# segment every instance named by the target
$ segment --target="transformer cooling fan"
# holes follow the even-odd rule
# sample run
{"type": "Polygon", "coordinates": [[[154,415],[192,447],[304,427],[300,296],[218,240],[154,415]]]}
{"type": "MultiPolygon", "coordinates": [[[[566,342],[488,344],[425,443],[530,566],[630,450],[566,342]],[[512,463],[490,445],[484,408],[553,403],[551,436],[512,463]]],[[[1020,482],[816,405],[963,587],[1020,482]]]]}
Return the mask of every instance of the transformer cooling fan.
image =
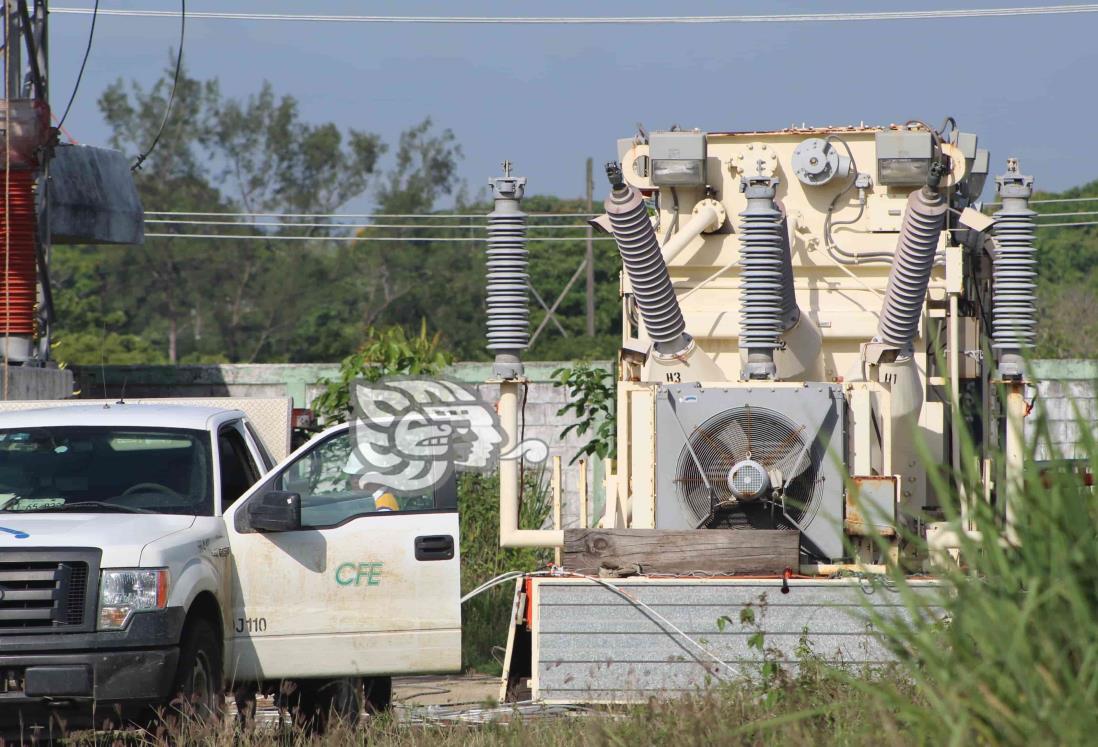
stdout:
{"type": "Polygon", "coordinates": [[[676,484],[679,497],[696,521],[696,526],[765,529],[804,529],[819,510],[823,479],[819,469],[824,451],[815,441],[816,435],[774,410],[745,405],[724,411],[702,422],[693,432],[678,458],[676,484]]]}

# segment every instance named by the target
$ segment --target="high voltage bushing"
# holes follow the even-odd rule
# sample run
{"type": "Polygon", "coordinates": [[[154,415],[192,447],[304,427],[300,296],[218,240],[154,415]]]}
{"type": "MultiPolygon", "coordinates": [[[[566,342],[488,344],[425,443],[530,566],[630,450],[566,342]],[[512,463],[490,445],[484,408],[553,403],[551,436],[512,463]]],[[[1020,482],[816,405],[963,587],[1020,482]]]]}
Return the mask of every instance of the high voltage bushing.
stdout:
{"type": "Polygon", "coordinates": [[[924,187],[909,194],[879,322],[877,339],[899,349],[901,356],[911,356],[926,296],[934,261],[948,206],[939,191],[930,187],[924,187]]]}
{"type": "Polygon", "coordinates": [[[612,162],[605,167],[612,188],[604,204],[610,220],[612,232],[628,276],[636,305],[643,319],[645,328],[657,353],[668,355],[680,353],[690,347],[690,339],[685,333],[685,324],[647,208],[640,193],[625,183],[619,165],[612,162]]]}
{"type": "Polygon", "coordinates": [[[493,374],[504,379],[517,378],[525,372],[519,355],[529,345],[528,266],[528,252],[526,248],[526,214],[519,209],[526,182],[525,177],[510,177],[510,163],[504,163],[504,177],[490,179],[494,201],[494,210],[488,215],[487,236],[487,348],[495,354],[493,374]]]}
{"type": "MultiPolygon", "coordinates": [[[[785,284],[785,270],[783,260],[784,217],[774,201],[777,180],[771,177],[752,176],[744,178],[739,186],[747,199],[747,207],[740,215],[741,318],[739,344],[747,358],[743,374],[746,379],[773,379],[776,374],[774,352],[780,345],[779,335],[786,329],[783,320],[783,288],[785,284]]],[[[792,271],[790,266],[788,281],[792,283],[792,271]]]]}
{"type": "Polygon", "coordinates": [[[1035,340],[1036,297],[1035,212],[1028,206],[1033,190],[1033,177],[1020,175],[1016,159],[1009,159],[1006,173],[996,179],[998,194],[1002,202],[1002,208],[994,214],[994,241],[992,297],[992,347],[998,355],[1000,376],[1015,378],[1023,375],[1022,351],[1033,347],[1035,340]]]}

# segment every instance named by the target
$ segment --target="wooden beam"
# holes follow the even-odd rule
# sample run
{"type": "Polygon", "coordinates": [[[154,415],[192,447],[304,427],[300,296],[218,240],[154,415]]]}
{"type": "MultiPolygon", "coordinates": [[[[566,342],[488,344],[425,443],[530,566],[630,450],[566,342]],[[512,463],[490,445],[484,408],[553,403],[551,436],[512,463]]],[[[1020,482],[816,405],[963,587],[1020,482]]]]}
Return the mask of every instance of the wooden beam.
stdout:
{"type": "Polygon", "coordinates": [[[686,574],[695,571],[717,574],[782,574],[787,568],[797,572],[799,565],[799,532],[779,530],[739,530],[715,529],[683,530],[633,529],[592,529],[581,528],[564,530],[563,568],[571,571],[595,575],[602,569],[627,572],[638,569],[641,574],[654,573],[686,574]]]}

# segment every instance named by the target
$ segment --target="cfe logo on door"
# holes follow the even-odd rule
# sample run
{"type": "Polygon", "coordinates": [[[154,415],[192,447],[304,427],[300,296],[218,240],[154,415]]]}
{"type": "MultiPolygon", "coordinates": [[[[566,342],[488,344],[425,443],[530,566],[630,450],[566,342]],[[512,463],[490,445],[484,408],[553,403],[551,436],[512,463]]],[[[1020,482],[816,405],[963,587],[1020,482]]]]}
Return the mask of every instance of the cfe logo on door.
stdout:
{"type": "Polygon", "coordinates": [[[380,586],[383,562],[345,562],[338,566],[335,572],[336,583],[342,586],[358,586],[362,585],[373,586],[380,586]]]}

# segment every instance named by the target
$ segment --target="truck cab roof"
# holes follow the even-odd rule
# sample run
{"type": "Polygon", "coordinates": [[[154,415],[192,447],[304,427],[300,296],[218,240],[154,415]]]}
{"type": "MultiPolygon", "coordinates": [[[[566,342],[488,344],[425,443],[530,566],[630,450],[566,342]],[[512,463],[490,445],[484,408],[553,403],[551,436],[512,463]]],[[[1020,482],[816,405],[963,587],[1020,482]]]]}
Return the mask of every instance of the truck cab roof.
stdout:
{"type": "Polygon", "coordinates": [[[0,429],[56,426],[145,427],[172,428],[195,430],[208,430],[224,421],[245,417],[242,411],[199,406],[166,404],[162,405],[115,403],[117,404],[71,405],[6,412],[0,413],[0,429]]]}

